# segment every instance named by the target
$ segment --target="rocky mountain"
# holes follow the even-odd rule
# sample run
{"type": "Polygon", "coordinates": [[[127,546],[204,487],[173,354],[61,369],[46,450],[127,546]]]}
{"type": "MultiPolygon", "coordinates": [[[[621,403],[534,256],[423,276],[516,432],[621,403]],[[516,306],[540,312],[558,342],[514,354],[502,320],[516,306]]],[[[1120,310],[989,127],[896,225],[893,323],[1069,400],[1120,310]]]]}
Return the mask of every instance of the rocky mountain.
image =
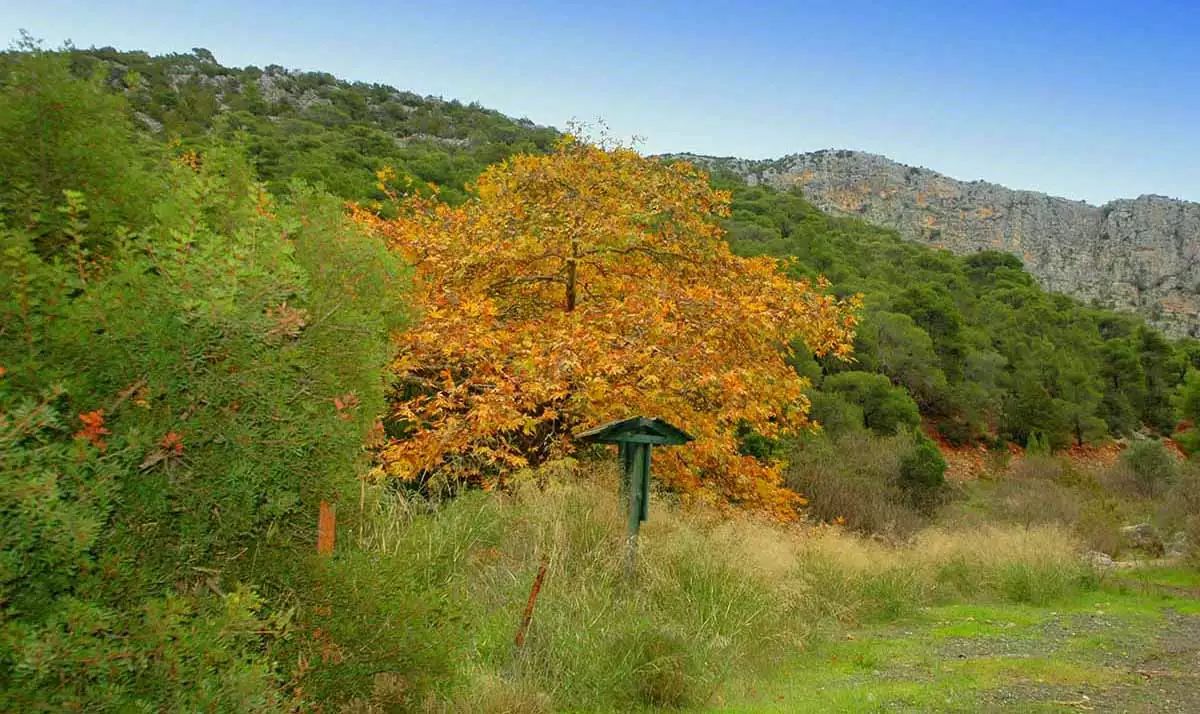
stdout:
{"type": "Polygon", "coordinates": [[[1112,308],[1138,311],[1154,324],[1174,336],[1200,335],[1200,204],[1151,195],[1116,200],[1100,206],[979,181],[963,182],[927,169],[903,165],[882,156],[852,151],[827,150],[762,161],[689,155],[676,155],[715,170],[726,170],[742,176],[749,183],[801,190],[806,198],[825,211],[858,217],[874,224],[898,230],[905,238],[962,254],[991,248],[1017,255],[1046,288],[1112,308]]]}

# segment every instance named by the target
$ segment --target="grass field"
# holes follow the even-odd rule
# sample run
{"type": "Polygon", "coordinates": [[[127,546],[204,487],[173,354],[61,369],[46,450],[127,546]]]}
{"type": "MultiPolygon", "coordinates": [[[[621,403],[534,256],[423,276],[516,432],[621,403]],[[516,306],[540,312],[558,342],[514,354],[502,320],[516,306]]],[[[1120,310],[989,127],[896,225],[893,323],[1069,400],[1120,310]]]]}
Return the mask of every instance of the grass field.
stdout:
{"type": "MultiPolygon", "coordinates": [[[[611,472],[567,466],[509,494],[478,494],[440,504],[384,502],[383,530],[364,536],[363,551],[383,557],[374,564],[401,563],[396,582],[426,581],[445,623],[421,638],[442,638],[455,675],[435,699],[408,703],[398,711],[502,713],[700,711],[765,712],[1200,711],[1200,697],[1194,691],[1200,666],[1200,573],[1188,567],[1124,567],[1105,573],[1094,570],[1083,555],[1088,546],[1062,524],[936,523],[903,540],[888,542],[828,526],[788,526],[679,508],[657,497],[644,529],[637,581],[622,578],[620,547],[624,525],[611,472]],[[536,572],[544,562],[548,572],[524,647],[514,648],[513,639],[536,572]]],[[[365,697],[345,712],[388,712],[365,697]]]]}
{"type": "Polygon", "coordinates": [[[923,608],[890,624],[851,628],[798,654],[776,677],[730,689],[712,708],[734,712],[1054,712],[1077,711],[1128,712],[1200,712],[1200,574],[1182,569],[1149,569],[1121,573],[1096,589],[1052,605],[1006,604],[951,604],[923,608]]]}

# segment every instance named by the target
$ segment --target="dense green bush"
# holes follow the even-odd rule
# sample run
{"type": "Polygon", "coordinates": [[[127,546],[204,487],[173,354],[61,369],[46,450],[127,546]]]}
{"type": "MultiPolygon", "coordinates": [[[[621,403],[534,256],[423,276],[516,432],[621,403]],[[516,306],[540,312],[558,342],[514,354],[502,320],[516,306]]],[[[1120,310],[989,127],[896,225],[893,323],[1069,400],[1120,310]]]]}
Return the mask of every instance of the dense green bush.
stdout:
{"type": "Polygon", "coordinates": [[[831,375],[822,382],[822,390],[838,395],[861,410],[864,425],[876,433],[883,436],[894,434],[899,430],[919,426],[920,416],[916,402],[902,389],[894,386],[885,375],[854,371],[831,375]]]}
{"type": "Polygon", "coordinates": [[[74,250],[87,255],[111,247],[119,228],[138,230],[150,219],[148,211],[162,187],[149,169],[152,153],[126,120],[127,107],[123,97],[103,91],[102,78],[94,75],[83,81],[73,78],[62,58],[42,52],[27,39],[21,43],[25,54],[0,56],[0,190],[0,216],[10,226],[28,234],[37,253],[46,258],[53,256],[68,260],[66,241],[73,234],[74,250]],[[77,192],[87,207],[86,221],[80,217],[72,228],[64,197],[65,190],[77,192]]]}
{"type": "Polygon", "coordinates": [[[839,394],[815,390],[811,390],[809,394],[811,405],[809,416],[818,423],[827,434],[834,436],[862,430],[865,424],[864,412],[862,407],[849,401],[839,394]]]}
{"type": "Polygon", "coordinates": [[[930,513],[940,501],[945,484],[944,476],[947,465],[936,444],[923,434],[917,433],[913,450],[904,455],[900,463],[899,484],[909,503],[922,512],[930,513]]]}
{"type": "MultiPolygon", "coordinates": [[[[0,515],[0,709],[222,711],[284,710],[281,662],[296,662],[295,623],[305,621],[315,589],[300,589],[322,566],[312,554],[317,501],[355,503],[363,438],[382,406],[382,370],[390,356],[388,332],[402,317],[403,269],[384,247],[351,227],[337,200],[297,186],[288,200],[277,204],[264,193],[237,152],[211,149],[198,160],[159,162],[153,178],[167,190],[136,197],[146,218],[135,234],[106,227],[104,250],[88,251],[93,235],[75,229],[74,223],[92,225],[92,200],[104,211],[105,181],[125,179],[98,172],[88,192],[72,193],[73,157],[53,157],[40,169],[66,187],[70,222],[35,226],[7,212],[0,230],[0,515]],[[49,260],[40,247],[58,246],[49,260]]],[[[28,62],[55,80],[81,113],[41,130],[63,134],[66,145],[95,122],[124,123],[96,84],[62,79],[53,57],[29,55],[28,62]]],[[[112,131],[112,156],[127,156],[132,134],[125,124],[112,131]]],[[[19,188],[0,186],[0,203],[12,206],[19,188]]],[[[8,94],[7,101],[37,104],[46,98],[8,94]]]]}

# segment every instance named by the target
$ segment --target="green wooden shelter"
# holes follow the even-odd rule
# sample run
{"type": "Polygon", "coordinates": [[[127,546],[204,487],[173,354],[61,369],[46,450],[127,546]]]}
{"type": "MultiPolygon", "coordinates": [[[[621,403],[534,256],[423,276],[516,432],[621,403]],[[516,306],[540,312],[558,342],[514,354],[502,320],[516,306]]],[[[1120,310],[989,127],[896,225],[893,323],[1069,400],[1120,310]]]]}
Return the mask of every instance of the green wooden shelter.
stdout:
{"type": "Polygon", "coordinates": [[[600,444],[616,444],[619,449],[619,458],[623,471],[622,490],[624,497],[628,499],[628,539],[626,555],[626,571],[628,576],[632,576],[635,565],[637,540],[640,523],[648,519],[652,446],[682,445],[695,439],[688,433],[660,418],[633,417],[616,421],[576,434],[576,439],[583,443],[600,444]]]}

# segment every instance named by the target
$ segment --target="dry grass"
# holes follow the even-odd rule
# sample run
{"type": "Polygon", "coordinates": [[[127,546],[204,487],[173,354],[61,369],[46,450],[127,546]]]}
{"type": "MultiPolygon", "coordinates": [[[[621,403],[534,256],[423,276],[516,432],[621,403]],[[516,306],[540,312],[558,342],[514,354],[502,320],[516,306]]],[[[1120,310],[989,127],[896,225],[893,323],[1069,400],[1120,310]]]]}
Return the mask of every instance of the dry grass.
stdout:
{"type": "Polygon", "coordinates": [[[458,686],[447,689],[433,711],[544,711],[543,704],[564,708],[606,707],[624,709],[699,706],[708,703],[729,679],[760,675],[826,632],[845,623],[892,619],[930,602],[964,598],[1043,603],[1087,585],[1089,573],[1078,558],[1079,543],[1057,527],[994,526],[967,532],[927,529],[896,545],[864,537],[843,528],[776,524],[749,517],[730,519],[703,509],[683,510],[661,496],[654,497],[650,521],[643,526],[636,582],[621,577],[625,514],[616,497],[616,474],[609,469],[563,466],[522,479],[511,494],[476,494],[440,505],[396,498],[379,500],[377,526],[363,534],[363,542],[386,557],[407,559],[410,571],[443,584],[448,606],[458,608],[465,660],[458,686]],[[549,570],[524,648],[516,651],[512,642],[536,570],[543,561],[549,570]]]}

